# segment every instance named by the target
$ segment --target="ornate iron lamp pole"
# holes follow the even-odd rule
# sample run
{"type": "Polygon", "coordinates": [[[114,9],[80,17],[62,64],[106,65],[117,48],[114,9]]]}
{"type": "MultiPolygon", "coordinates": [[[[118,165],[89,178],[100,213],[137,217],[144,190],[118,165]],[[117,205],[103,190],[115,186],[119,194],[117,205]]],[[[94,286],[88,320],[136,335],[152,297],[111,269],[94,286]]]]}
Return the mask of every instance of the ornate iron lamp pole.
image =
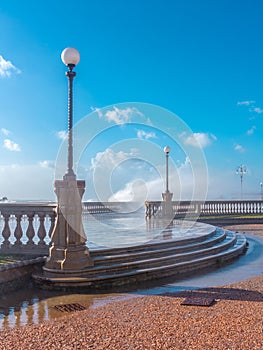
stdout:
{"type": "Polygon", "coordinates": [[[170,148],[171,147],[167,146],[163,148],[166,155],[166,189],[164,193],[162,193],[163,203],[163,216],[167,218],[171,218],[173,217],[172,208],[172,204],[171,202],[173,194],[174,193],[170,193],[169,188],[169,173],[168,164],[170,148]]]}
{"type": "Polygon", "coordinates": [[[260,187],[261,199],[263,202],[263,182],[260,182],[260,187]]]}
{"type": "Polygon", "coordinates": [[[170,148],[171,147],[167,146],[164,149],[165,154],[166,152],[166,193],[170,192],[169,191],[168,186],[169,188],[168,184],[169,178],[168,180],[169,176],[168,167],[168,163],[170,148]]]}
{"type": "Polygon", "coordinates": [[[241,201],[243,198],[243,177],[246,173],[247,171],[246,166],[241,164],[241,165],[236,168],[236,174],[239,175],[240,175],[240,183],[241,193],[240,191],[241,195],[241,201]]]}
{"type": "Polygon", "coordinates": [[[65,175],[64,174],[64,179],[76,178],[73,169],[73,137],[72,133],[73,119],[73,80],[77,73],[73,71],[74,67],[79,63],[80,58],[80,54],[76,49],[72,48],[67,48],[62,51],[61,58],[64,64],[68,67],[68,71],[65,73],[68,78],[68,158],[67,171],[65,175]]]}
{"type": "Polygon", "coordinates": [[[45,280],[49,280],[50,284],[56,284],[56,277],[65,284],[71,285],[72,278],[77,278],[85,275],[86,270],[93,265],[86,243],[87,241],[82,222],[82,199],[85,189],[85,181],[81,180],[76,180],[76,176],[73,170],[73,137],[72,133],[73,119],[73,80],[76,75],[73,69],[80,60],[79,52],[73,48],[66,48],[61,55],[62,61],[68,68],[66,75],[68,78],[68,141],[67,170],[62,180],[55,180],[55,191],[58,199],[56,224],[51,237],[51,245],[48,260],[43,268],[45,280]]]}

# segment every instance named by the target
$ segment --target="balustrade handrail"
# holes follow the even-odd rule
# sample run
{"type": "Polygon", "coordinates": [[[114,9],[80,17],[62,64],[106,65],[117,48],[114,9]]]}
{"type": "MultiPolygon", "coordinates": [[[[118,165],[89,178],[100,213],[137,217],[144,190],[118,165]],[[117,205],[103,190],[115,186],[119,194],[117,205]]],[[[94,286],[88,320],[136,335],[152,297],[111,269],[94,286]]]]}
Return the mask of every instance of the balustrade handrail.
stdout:
{"type": "Polygon", "coordinates": [[[36,255],[46,255],[48,252],[50,237],[55,224],[56,214],[56,209],[57,205],[54,203],[32,203],[7,202],[3,203],[0,203],[0,211],[2,227],[0,238],[1,243],[0,252],[5,253],[36,255]]]}
{"type": "MultiPolygon", "coordinates": [[[[196,200],[190,201],[192,200],[184,200],[182,201],[171,201],[172,204],[188,204],[193,203],[198,204],[196,203],[202,204],[206,203],[204,204],[225,203],[263,203],[263,200],[205,200],[207,201],[196,200]]],[[[164,202],[160,200],[158,201],[154,201],[146,200],[145,203],[146,204],[158,203],[159,204],[163,203],[164,202]]]]}
{"type": "MultiPolygon", "coordinates": [[[[215,201],[211,200],[207,201],[193,201],[187,200],[185,201],[172,201],[171,206],[173,213],[174,217],[176,217],[187,214],[193,214],[202,216],[223,215],[235,215],[240,214],[244,215],[251,214],[263,214],[263,200],[221,200],[215,201]]],[[[164,202],[160,201],[145,201],[146,211],[146,218],[156,217],[161,216],[162,212],[162,207],[164,202]]]]}
{"type": "Polygon", "coordinates": [[[11,202],[3,203],[5,202],[1,203],[0,204],[0,213],[7,212],[11,214],[20,213],[27,214],[29,211],[37,213],[41,211],[44,212],[49,213],[55,210],[58,204],[54,203],[27,203],[11,202]]]}

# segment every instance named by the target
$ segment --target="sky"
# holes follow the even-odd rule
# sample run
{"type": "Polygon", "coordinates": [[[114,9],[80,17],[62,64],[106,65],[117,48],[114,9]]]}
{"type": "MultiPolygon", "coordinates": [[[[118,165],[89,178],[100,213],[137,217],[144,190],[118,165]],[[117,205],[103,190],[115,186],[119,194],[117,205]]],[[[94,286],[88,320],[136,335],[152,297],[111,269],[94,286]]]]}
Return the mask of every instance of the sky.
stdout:
{"type": "Polygon", "coordinates": [[[263,179],[262,157],[263,143],[263,51],[262,47],[263,27],[263,4],[261,0],[198,0],[127,0],[67,1],[0,0],[0,198],[4,196],[11,200],[55,200],[54,179],[61,179],[66,169],[67,97],[67,68],[61,61],[61,53],[65,47],[75,47],[80,53],[80,63],[75,67],[74,92],[74,161],[77,177],[86,181],[85,200],[159,200],[166,187],[166,156],[162,149],[169,144],[169,190],[174,194],[172,199],[260,199],[263,179]],[[235,172],[240,165],[245,171],[241,192],[241,176],[235,172]]]}

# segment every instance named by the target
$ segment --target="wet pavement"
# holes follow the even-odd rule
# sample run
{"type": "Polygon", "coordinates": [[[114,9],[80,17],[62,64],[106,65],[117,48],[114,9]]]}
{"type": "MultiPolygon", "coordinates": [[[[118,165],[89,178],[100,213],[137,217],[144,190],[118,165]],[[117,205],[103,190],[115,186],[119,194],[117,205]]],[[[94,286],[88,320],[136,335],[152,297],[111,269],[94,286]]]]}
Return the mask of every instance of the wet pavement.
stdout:
{"type": "Polygon", "coordinates": [[[78,294],[76,293],[66,294],[62,292],[46,291],[38,289],[32,286],[0,297],[0,328],[9,327],[22,326],[28,324],[37,323],[63,316],[67,313],[60,311],[55,307],[58,305],[77,303],[86,308],[95,308],[109,303],[113,301],[117,301],[134,297],[172,292],[223,285],[233,283],[256,276],[262,275],[263,271],[263,238],[255,235],[246,234],[249,244],[247,252],[229,265],[208,271],[200,271],[199,276],[191,276],[177,280],[171,278],[168,280],[162,280],[153,284],[145,284],[135,290],[128,292],[123,292],[92,294],[78,294]]]}

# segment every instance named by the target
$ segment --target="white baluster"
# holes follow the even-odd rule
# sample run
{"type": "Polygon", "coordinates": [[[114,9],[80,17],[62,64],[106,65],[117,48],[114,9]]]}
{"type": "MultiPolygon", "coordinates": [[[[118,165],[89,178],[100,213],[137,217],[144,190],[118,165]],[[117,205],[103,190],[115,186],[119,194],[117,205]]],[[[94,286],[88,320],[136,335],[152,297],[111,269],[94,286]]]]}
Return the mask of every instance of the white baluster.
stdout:
{"type": "Polygon", "coordinates": [[[10,214],[8,213],[3,213],[4,221],[4,226],[3,230],[2,235],[4,239],[4,240],[1,247],[3,249],[9,249],[10,247],[10,241],[9,241],[11,234],[11,232],[9,224],[9,220],[10,214]]]}
{"type": "Polygon", "coordinates": [[[17,224],[16,222],[16,227],[14,232],[14,236],[16,239],[15,243],[13,244],[16,246],[21,246],[22,244],[21,240],[23,233],[21,225],[22,214],[17,214],[16,216],[17,224]]]}

